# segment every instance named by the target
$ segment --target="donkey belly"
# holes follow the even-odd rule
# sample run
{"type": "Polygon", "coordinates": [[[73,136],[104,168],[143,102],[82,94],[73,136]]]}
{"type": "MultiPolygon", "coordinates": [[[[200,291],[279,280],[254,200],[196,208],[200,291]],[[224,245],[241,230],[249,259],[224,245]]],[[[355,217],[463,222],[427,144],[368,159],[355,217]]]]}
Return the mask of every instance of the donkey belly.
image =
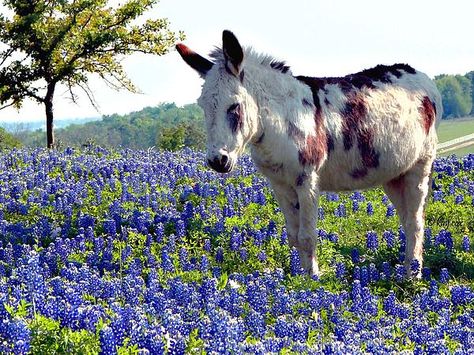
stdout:
{"type": "Polygon", "coordinates": [[[328,157],[319,172],[319,186],[322,191],[344,191],[370,188],[387,182],[399,176],[411,168],[416,162],[424,157],[434,155],[436,144],[436,134],[433,127],[428,136],[418,122],[406,122],[402,124],[393,120],[387,119],[381,124],[374,124],[370,141],[364,137],[358,137],[359,141],[354,143],[349,150],[345,148],[342,136],[335,140],[334,149],[328,153],[328,157]]]}

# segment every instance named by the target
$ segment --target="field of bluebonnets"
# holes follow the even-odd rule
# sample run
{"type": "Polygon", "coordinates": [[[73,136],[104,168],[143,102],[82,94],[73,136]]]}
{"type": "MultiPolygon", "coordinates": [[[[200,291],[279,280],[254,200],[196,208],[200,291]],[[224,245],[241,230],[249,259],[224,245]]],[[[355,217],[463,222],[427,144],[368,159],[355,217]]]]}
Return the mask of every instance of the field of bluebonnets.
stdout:
{"type": "Polygon", "coordinates": [[[431,201],[426,213],[428,222],[425,232],[425,263],[420,280],[408,281],[403,278],[403,248],[405,240],[393,207],[380,189],[343,194],[327,193],[321,197],[318,254],[323,273],[320,280],[301,274],[297,253],[288,246],[283,217],[264,178],[256,172],[249,157],[242,158],[240,168],[232,174],[218,175],[204,166],[204,155],[187,150],[175,154],[150,151],[109,151],[98,147],[84,151],[17,150],[0,155],[0,354],[66,354],[255,353],[362,353],[366,352],[469,353],[474,347],[474,257],[471,244],[474,228],[474,156],[441,158],[436,161],[431,201]]]}

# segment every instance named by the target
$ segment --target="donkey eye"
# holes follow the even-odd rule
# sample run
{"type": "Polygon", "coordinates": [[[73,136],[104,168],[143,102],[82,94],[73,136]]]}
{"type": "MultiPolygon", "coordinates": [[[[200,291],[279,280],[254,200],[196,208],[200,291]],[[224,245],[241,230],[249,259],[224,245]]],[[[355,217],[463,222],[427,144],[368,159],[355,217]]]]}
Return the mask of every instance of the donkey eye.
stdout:
{"type": "Polygon", "coordinates": [[[230,114],[239,114],[240,110],[240,105],[239,103],[235,103],[233,104],[228,108],[227,113],[230,114]]]}
{"type": "Polygon", "coordinates": [[[241,107],[239,103],[235,103],[230,106],[229,107],[227,111],[227,118],[229,122],[231,129],[234,133],[242,127],[242,116],[241,107]]]}

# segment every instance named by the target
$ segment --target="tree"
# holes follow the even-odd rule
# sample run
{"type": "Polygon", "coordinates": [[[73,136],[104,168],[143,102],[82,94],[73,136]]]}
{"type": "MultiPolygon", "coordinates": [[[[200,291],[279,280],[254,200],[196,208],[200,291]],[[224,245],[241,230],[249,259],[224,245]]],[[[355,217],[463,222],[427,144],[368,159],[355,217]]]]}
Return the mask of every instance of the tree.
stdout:
{"type": "Polygon", "coordinates": [[[474,71],[469,71],[465,76],[466,78],[470,80],[471,96],[472,106],[471,110],[470,115],[474,115],[474,71]]]}
{"type": "Polygon", "coordinates": [[[203,122],[195,121],[189,121],[185,126],[185,134],[184,145],[199,151],[204,151],[206,147],[206,134],[203,127],[203,122]]]}
{"type": "Polygon", "coordinates": [[[124,89],[134,92],[138,91],[124,71],[120,61],[124,56],[137,52],[160,55],[165,54],[178,38],[183,39],[183,33],[177,35],[169,30],[169,25],[166,19],[148,20],[139,25],[135,21],[155,4],[158,0],[129,0],[115,8],[108,5],[108,0],[4,0],[4,4],[14,13],[10,18],[0,14],[0,40],[6,48],[0,54],[0,102],[4,107],[13,106],[20,109],[26,97],[44,105],[46,117],[47,147],[54,147],[53,122],[53,97],[58,84],[65,85],[73,102],[78,102],[75,90],[79,89],[85,92],[91,103],[95,107],[94,95],[88,84],[89,80],[88,74],[96,74],[115,90],[124,89]]]}
{"type": "Polygon", "coordinates": [[[462,117],[468,115],[471,111],[472,107],[471,88],[471,82],[466,77],[459,75],[454,76],[450,75],[442,75],[435,78],[436,83],[441,94],[442,98],[444,112],[445,118],[462,117]]]}
{"type": "Polygon", "coordinates": [[[164,128],[160,131],[159,136],[157,142],[158,147],[163,150],[170,151],[176,151],[184,148],[185,144],[186,132],[186,125],[182,123],[175,127],[168,127],[164,128]]]}
{"type": "Polygon", "coordinates": [[[21,145],[20,141],[6,131],[4,128],[0,127],[0,150],[6,149],[17,148],[21,146],[21,145]]]}

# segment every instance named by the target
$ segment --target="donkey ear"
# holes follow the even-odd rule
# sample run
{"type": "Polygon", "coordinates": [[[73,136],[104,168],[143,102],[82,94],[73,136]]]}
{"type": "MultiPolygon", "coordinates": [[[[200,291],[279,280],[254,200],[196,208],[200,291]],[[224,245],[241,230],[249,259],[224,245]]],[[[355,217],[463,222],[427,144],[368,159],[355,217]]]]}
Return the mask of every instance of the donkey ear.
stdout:
{"type": "Polygon", "coordinates": [[[234,75],[238,77],[241,71],[242,67],[243,57],[244,57],[243,50],[235,35],[229,30],[224,30],[222,35],[223,41],[223,51],[226,63],[226,68],[234,75]]]}
{"type": "Polygon", "coordinates": [[[183,44],[176,44],[176,49],[186,63],[198,72],[202,78],[205,78],[206,74],[212,67],[214,63],[208,60],[195,52],[183,44]]]}

